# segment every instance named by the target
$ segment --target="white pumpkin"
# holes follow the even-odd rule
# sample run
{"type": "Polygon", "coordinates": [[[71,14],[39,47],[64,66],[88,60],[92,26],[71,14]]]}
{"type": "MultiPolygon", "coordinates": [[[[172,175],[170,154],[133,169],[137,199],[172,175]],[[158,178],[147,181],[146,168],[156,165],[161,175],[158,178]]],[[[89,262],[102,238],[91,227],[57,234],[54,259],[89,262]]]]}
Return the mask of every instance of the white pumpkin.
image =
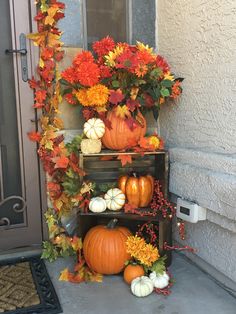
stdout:
{"type": "Polygon", "coordinates": [[[90,211],[94,212],[95,213],[100,213],[105,211],[107,206],[106,207],[106,202],[103,198],[99,197],[95,197],[90,200],[89,207],[90,211]]]}
{"type": "Polygon", "coordinates": [[[98,139],[102,138],[105,132],[105,125],[103,121],[101,119],[97,118],[92,118],[85,122],[84,127],[84,134],[85,134],[87,138],[92,139],[98,139]]]}
{"type": "Polygon", "coordinates": [[[149,277],[152,281],[155,288],[162,289],[163,289],[168,286],[170,278],[168,274],[165,271],[162,275],[156,274],[155,270],[154,272],[152,272],[149,276],[149,277]]]}
{"type": "Polygon", "coordinates": [[[150,295],[153,291],[154,288],[152,280],[148,277],[146,276],[142,276],[134,279],[131,283],[131,290],[134,295],[138,297],[144,297],[150,295]]]}
{"type": "Polygon", "coordinates": [[[113,188],[113,189],[108,190],[104,197],[105,201],[106,199],[107,208],[113,211],[118,211],[124,206],[125,202],[125,195],[121,190],[117,188],[113,188]]]}

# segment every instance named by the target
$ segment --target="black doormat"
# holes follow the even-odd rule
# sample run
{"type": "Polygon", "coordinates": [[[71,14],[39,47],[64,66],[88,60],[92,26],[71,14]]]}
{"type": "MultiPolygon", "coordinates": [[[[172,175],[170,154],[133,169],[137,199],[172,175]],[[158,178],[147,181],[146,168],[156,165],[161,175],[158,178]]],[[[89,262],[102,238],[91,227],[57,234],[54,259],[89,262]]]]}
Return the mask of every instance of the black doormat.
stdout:
{"type": "Polygon", "coordinates": [[[46,267],[40,256],[23,258],[7,261],[0,261],[0,313],[13,314],[53,314],[62,313],[62,309],[56,293],[47,271],[46,267]]]}

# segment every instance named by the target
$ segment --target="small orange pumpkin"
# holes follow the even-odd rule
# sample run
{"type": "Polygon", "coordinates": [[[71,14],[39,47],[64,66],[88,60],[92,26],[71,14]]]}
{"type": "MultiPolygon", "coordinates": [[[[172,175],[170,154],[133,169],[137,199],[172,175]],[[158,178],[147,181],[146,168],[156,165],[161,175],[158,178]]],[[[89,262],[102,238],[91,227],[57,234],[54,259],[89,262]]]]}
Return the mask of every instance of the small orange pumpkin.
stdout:
{"type": "Polygon", "coordinates": [[[106,127],[104,136],[102,138],[102,142],[105,147],[114,150],[121,150],[130,147],[131,143],[133,143],[133,146],[137,145],[140,139],[145,135],[146,131],[146,120],[139,111],[135,119],[139,122],[136,127],[132,130],[130,129],[125,120],[117,116],[115,110],[113,110],[107,113],[107,118],[111,123],[112,128],[110,129],[106,127]]]}
{"type": "Polygon", "coordinates": [[[125,269],[123,274],[124,280],[127,284],[131,284],[132,280],[138,277],[144,276],[145,273],[144,270],[143,266],[136,264],[129,264],[125,269]]]}
{"type": "Polygon", "coordinates": [[[116,226],[118,219],[114,219],[109,222],[107,226],[101,225],[96,226],[90,229],[86,235],[83,244],[83,251],[85,260],[89,267],[96,272],[102,274],[110,275],[119,273],[123,270],[125,266],[125,262],[131,258],[130,254],[127,253],[126,248],[126,243],[127,237],[131,235],[131,233],[128,229],[124,227],[116,226]]]}
{"type": "Polygon", "coordinates": [[[130,176],[125,175],[120,177],[118,181],[118,186],[126,196],[128,200],[129,204],[130,204],[136,207],[147,207],[151,201],[153,196],[154,184],[154,178],[150,175],[142,176],[138,177],[136,173],[132,173],[134,174],[130,176]]]}

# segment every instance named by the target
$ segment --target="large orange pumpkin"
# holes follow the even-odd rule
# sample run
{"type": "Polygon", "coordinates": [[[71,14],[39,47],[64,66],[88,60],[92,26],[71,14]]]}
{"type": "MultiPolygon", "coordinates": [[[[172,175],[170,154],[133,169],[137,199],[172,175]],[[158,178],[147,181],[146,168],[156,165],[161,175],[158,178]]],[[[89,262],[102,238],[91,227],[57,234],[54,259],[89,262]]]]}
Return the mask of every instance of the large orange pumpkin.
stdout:
{"type": "Polygon", "coordinates": [[[130,129],[125,120],[117,116],[115,110],[111,110],[113,111],[108,112],[107,119],[111,122],[112,130],[106,127],[104,136],[102,138],[102,142],[105,147],[114,150],[121,150],[131,146],[130,143],[134,146],[138,144],[139,140],[145,135],[146,131],[146,121],[142,114],[138,112],[136,119],[139,122],[136,127],[132,130],[130,129]]]}
{"type": "Polygon", "coordinates": [[[131,176],[125,175],[120,177],[118,181],[118,186],[126,196],[128,200],[128,203],[136,207],[147,207],[151,201],[153,196],[154,184],[154,178],[150,175],[142,176],[138,177],[134,172],[131,176]]]}
{"type": "Polygon", "coordinates": [[[123,277],[124,275],[124,279],[127,284],[131,284],[132,280],[138,277],[144,276],[145,273],[144,270],[143,266],[136,264],[130,264],[125,268],[124,272],[123,277]]]}
{"type": "Polygon", "coordinates": [[[126,248],[126,243],[127,237],[131,235],[131,233],[128,229],[124,227],[116,226],[117,220],[118,219],[114,219],[109,222],[107,226],[101,225],[96,226],[90,229],[86,235],[83,244],[83,249],[84,257],[86,262],[90,268],[98,273],[108,275],[120,273],[125,267],[125,262],[131,258],[130,254],[127,253],[126,248]]]}

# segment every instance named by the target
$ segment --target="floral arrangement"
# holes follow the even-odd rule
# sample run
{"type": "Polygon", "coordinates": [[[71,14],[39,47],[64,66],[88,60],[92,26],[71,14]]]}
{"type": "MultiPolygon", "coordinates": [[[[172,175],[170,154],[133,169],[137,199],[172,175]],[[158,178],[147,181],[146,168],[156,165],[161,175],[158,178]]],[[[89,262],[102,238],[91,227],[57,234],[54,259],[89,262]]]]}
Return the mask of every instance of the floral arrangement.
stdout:
{"type": "Polygon", "coordinates": [[[85,120],[96,116],[100,118],[105,122],[106,126],[110,127],[109,122],[106,118],[107,111],[115,110],[117,116],[125,119],[130,129],[134,129],[137,124],[141,122],[138,115],[139,110],[144,114],[151,109],[157,119],[160,107],[168,98],[175,99],[182,93],[181,83],[182,79],[174,76],[170,71],[170,67],[163,57],[154,53],[153,49],[139,42],[135,45],[130,45],[126,43],[115,43],[113,39],[109,36],[93,44],[93,49],[94,55],[89,51],[80,52],[74,59],[72,65],[61,74],[61,83],[65,85],[64,93],[65,99],[72,105],[80,104],[85,120]]]}
{"type": "MultiPolygon", "coordinates": [[[[35,101],[32,106],[40,117],[40,129],[29,132],[28,136],[32,141],[37,142],[38,153],[48,177],[47,190],[51,205],[45,216],[49,229],[49,241],[44,242],[43,257],[53,261],[59,256],[77,255],[77,261],[74,274],[70,273],[67,269],[61,273],[61,280],[68,280],[73,282],[92,281],[101,281],[101,276],[89,268],[82,255],[83,244],[80,238],[68,234],[66,229],[62,226],[61,217],[69,213],[74,206],[78,206],[86,211],[94,189],[93,183],[85,182],[82,186],[78,179],[85,174],[80,167],[78,150],[83,136],[76,136],[71,143],[65,144],[63,135],[58,132],[63,128],[63,122],[57,115],[63,94],[69,103],[80,105],[86,120],[92,117],[100,117],[109,128],[108,112],[114,110],[117,116],[125,120],[128,126],[132,131],[141,122],[139,118],[139,111],[143,113],[151,109],[155,117],[157,118],[160,107],[168,98],[176,99],[181,93],[181,78],[175,78],[166,62],[161,56],[154,54],[153,50],[139,42],[135,47],[123,42],[116,44],[112,38],[107,37],[93,45],[94,55],[90,51],[85,51],[77,55],[72,65],[61,74],[59,73],[57,62],[63,59],[64,53],[62,49],[61,32],[57,26],[58,21],[64,17],[64,3],[56,0],[36,0],[38,10],[35,18],[39,32],[27,35],[39,49],[39,60],[37,70],[37,78],[32,77],[29,83],[34,92],[35,101]],[[62,92],[61,83],[65,86],[62,92]]],[[[156,271],[165,269],[163,259],[159,254],[156,244],[146,241],[141,235],[129,238],[127,242],[127,248],[133,257],[148,269],[156,271]]],[[[161,140],[156,135],[148,138],[142,137],[139,152],[143,153],[143,149],[155,149],[163,147],[161,140]]],[[[129,154],[118,158],[123,164],[130,163],[132,158],[129,154]]],[[[156,205],[162,198],[157,197],[152,205],[156,211],[162,209],[156,205]]],[[[165,203],[165,214],[172,214],[169,204],[165,203]]],[[[127,208],[127,212],[134,209],[127,208]]],[[[158,195],[158,185],[156,189],[158,195]]]]}

